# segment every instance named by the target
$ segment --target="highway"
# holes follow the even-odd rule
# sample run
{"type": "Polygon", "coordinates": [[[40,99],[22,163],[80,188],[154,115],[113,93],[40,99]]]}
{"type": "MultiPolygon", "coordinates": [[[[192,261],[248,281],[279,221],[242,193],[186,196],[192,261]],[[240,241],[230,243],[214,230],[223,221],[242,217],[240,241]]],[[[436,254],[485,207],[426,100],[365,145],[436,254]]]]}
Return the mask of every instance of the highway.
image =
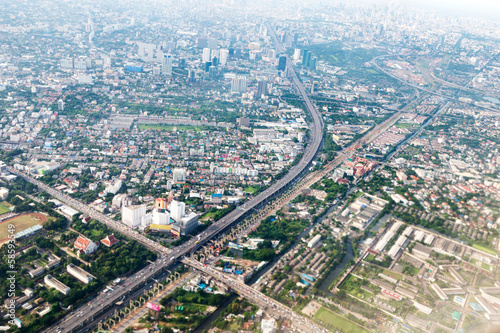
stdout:
{"type": "MultiPolygon", "coordinates": [[[[68,205],[115,230],[141,243],[148,248],[158,253],[159,258],[154,265],[154,270],[146,268],[136,273],[132,281],[122,288],[117,288],[109,295],[103,299],[99,299],[100,305],[94,306],[85,305],[74,311],[74,315],[70,320],[60,321],[52,326],[47,332],[72,332],[81,329],[84,324],[88,324],[105,309],[111,306],[123,296],[140,287],[164,269],[175,263],[179,258],[192,253],[219,234],[244,218],[253,210],[257,210],[270,199],[278,195],[292,184],[306,172],[320,149],[323,138],[323,123],[320,113],[310,100],[303,85],[298,78],[293,68],[293,63],[287,55],[287,67],[294,86],[300,95],[312,120],[310,131],[311,138],[300,161],[286,175],[264,191],[213,224],[200,234],[200,241],[191,240],[171,250],[151,240],[132,229],[87,206],[78,200],[74,199],[62,192],[54,189],[26,174],[11,167],[7,168],[11,173],[15,174],[36,185],[41,189],[68,205]]],[[[275,46],[278,51],[283,53],[284,49],[276,37],[274,30],[270,29],[275,46]]]]}
{"type": "Polygon", "coordinates": [[[189,258],[185,258],[181,260],[185,264],[193,267],[204,273],[209,275],[220,281],[224,282],[228,286],[235,290],[242,296],[248,299],[262,308],[266,310],[269,315],[274,316],[277,320],[282,319],[288,319],[292,325],[292,327],[300,332],[329,332],[327,330],[308,319],[296,313],[288,307],[273,299],[263,294],[242,282],[234,279],[229,276],[211,268],[211,267],[189,258]]]}

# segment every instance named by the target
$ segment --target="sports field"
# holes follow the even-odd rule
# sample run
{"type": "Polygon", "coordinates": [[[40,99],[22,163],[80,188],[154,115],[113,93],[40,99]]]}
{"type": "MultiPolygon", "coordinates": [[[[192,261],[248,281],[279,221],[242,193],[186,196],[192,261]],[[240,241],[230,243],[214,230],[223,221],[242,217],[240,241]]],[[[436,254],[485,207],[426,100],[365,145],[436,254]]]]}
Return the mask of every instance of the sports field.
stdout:
{"type": "Polygon", "coordinates": [[[38,224],[41,224],[47,221],[47,216],[37,213],[31,213],[27,214],[23,214],[13,218],[0,223],[0,244],[6,242],[8,239],[9,232],[8,225],[11,224],[15,225],[15,233],[17,233],[27,229],[38,224]]]}
{"type": "Polygon", "coordinates": [[[9,208],[5,206],[0,203],[0,215],[11,211],[10,210],[9,208]]]}
{"type": "Polygon", "coordinates": [[[368,333],[369,331],[360,326],[355,323],[350,321],[343,317],[334,313],[328,309],[321,307],[314,315],[314,317],[331,326],[346,333],[368,333]]]}

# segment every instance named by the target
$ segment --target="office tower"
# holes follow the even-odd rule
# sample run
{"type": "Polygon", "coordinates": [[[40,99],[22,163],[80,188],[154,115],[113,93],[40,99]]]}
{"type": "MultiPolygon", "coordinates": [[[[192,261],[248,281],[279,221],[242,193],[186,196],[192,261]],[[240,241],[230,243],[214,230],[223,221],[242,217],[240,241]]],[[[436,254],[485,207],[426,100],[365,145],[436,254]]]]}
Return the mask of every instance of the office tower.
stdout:
{"type": "Polygon", "coordinates": [[[213,59],[215,57],[217,57],[218,59],[219,55],[219,50],[211,50],[211,59],[213,59]]]}
{"type": "Polygon", "coordinates": [[[141,223],[142,218],[146,215],[146,205],[138,205],[134,206],[122,207],[122,222],[131,228],[134,228],[140,225],[141,223]]]}
{"type": "Polygon", "coordinates": [[[247,86],[246,77],[244,76],[236,76],[236,77],[232,79],[231,86],[231,92],[234,93],[245,93],[247,90],[247,86]]]}
{"type": "Polygon", "coordinates": [[[167,199],[165,198],[159,198],[155,199],[155,208],[163,209],[167,209],[168,203],[167,199]]]}
{"type": "Polygon", "coordinates": [[[318,57],[311,57],[309,61],[308,67],[312,70],[316,70],[317,58],[318,57]]]}
{"type": "Polygon", "coordinates": [[[221,49],[219,53],[219,62],[222,66],[226,65],[229,54],[229,51],[226,49],[221,49]]]}
{"type": "Polygon", "coordinates": [[[262,98],[262,96],[267,94],[267,81],[265,80],[260,80],[258,81],[257,98],[262,98]]]}
{"type": "Polygon", "coordinates": [[[268,51],[268,58],[273,59],[277,58],[276,57],[276,53],[275,50],[271,50],[273,49],[269,50],[268,51]]]}
{"type": "Polygon", "coordinates": [[[208,62],[206,62],[205,65],[205,72],[209,72],[209,69],[211,65],[212,67],[212,62],[210,61],[208,62]]]}
{"type": "Polygon", "coordinates": [[[308,65],[308,61],[310,56],[309,51],[306,49],[304,49],[303,52],[302,64],[303,66],[307,66],[308,65]]]}
{"type": "Polygon", "coordinates": [[[299,34],[297,33],[295,33],[294,36],[293,46],[297,46],[298,42],[298,40],[299,34]]]}
{"type": "Polygon", "coordinates": [[[209,67],[209,78],[211,79],[215,79],[216,77],[217,71],[216,67],[212,65],[212,66],[209,67]]]}
{"type": "Polygon", "coordinates": [[[186,66],[186,60],[184,58],[180,58],[182,59],[179,59],[179,66],[178,64],[179,69],[184,69],[186,66]]]}
{"type": "Polygon", "coordinates": [[[175,168],[173,171],[173,183],[180,183],[185,182],[186,178],[186,170],[181,168],[175,168]]]}
{"type": "Polygon", "coordinates": [[[219,65],[219,61],[217,57],[213,57],[212,60],[212,65],[217,67],[219,65]]]}
{"type": "Polygon", "coordinates": [[[286,68],[286,56],[284,55],[280,55],[277,69],[279,70],[277,71],[284,71],[286,68]]]}
{"type": "Polygon", "coordinates": [[[196,83],[196,74],[194,70],[192,69],[190,69],[188,73],[188,82],[194,83],[195,81],[196,83]]]}
{"type": "Polygon", "coordinates": [[[234,57],[239,59],[240,58],[242,57],[242,50],[240,49],[238,49],[234,51],[234,57]]]}
{"type": "Polygon", "coordinates": [[[162,65],[162,74],[164,75],[171,76],[172,74],[172,55],[168,54],[164,55],[163,54],[162,65]]]}
{"type": "Polygon", "coordinates": [[[208,46],[208,42],[206,38],[199,38],[197,41],[197,47],[200,48],[206,48],[208,46]]]}
{"type": "Polygon", "coordinates": [[[171,216],[176,222],[180,222],[184,216],[185,214],[185,203],[174,200],[173,200],[170,205],[170,210],[171,216]]]}
{"type": "Polygon", "coordinates": [[[230,57],[234,57],[235,53],[234,48],[229,48],[228,52],[230,57]]]}
{"type": "Polygon", "coordinates": [[[62,111],[64,110],[64,106],[65,104],[63,100],[61,99],[59,100],[58,101],[58,110],[62,111]]]}
{"type": "Polygon", "coordinates": [[[295,49],[293,57],[294,60],[297,61],[300,59],[301,50],[299,49],[295,49]]]}
{"type": "Polygon", "coordinates": [[[61,67],[65,69],[73,69],[74,64],[73,63],[73,58],[68,58],[70,59],[62,59],[61,62],[61,67]]]}
{"type": "Polygon", "coordinates": [[[205,63],[210,61],[211,51],[209,48],[205,48],[203,49],[202,62],[204,62],[205,63]]]}
{"type": "Polygon", "coordinates": [[[212,50],[218,49],[217,48],[218,40],[213,38],[209,38],[211,39],[208,39],[208,48],[212,50]]]}

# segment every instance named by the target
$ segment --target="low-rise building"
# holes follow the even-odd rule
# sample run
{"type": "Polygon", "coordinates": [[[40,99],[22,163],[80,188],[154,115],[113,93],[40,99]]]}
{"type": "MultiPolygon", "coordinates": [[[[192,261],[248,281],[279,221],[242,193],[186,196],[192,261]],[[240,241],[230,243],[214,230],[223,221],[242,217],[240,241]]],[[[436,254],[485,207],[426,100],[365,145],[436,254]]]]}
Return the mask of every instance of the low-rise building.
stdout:
{"type": "Polygon", "coordinates": [[[82,282],[86,284],[95,279],[95,277],[81,268],[71,263],[67,266],[67,272],[82,282]]]}
{"type": "Polygon", "coordinates": [[[53,276],[49,274],[45,276],[44,281],[46,285],[50,288],[53,288],[62,293],[65,295],[69,295],[68,294],[71,289],[72,288],[70,288],[58,280],[53,277],[53,276]]]}

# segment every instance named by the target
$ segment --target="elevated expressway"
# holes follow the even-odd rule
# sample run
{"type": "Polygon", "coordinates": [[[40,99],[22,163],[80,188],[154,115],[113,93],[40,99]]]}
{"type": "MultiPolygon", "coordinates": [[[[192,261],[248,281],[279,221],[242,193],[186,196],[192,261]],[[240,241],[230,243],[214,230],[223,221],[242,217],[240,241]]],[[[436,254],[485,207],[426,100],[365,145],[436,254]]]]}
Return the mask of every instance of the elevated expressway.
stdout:
{"type": "MultiPolygon", "coordinates": [[[[78,316],[72,316],[70,320],[60,320],[45,332],[75,332],[94,325],[94,319],[99,317],[125,295],[129,295],[141,289],[153,279],[163,274],[165,270],[171,266],[182,257],[191,255],[198,249],[217,236],[245,218],[253,212],[265,206],[269,201],[278,196],[295,183],[306,173],[317,155],[323,141],[323,123],[320,113],[310,100],[302,83],[298,78],[293,68],[293,63],[287,55],[287,65],[288,73],[294,87],[302,99],[311,118],[310,135],[310,140],[300,161],[286,175],[271,186],[244,204],[214,223],[201,234],[198,241],[191,240],[171,250],[166,248],[118,222],[59,191],[52,188],[28,175],[13,168],[8,168],[11,172],[25,179],[64,203],[88,215],[94,219],[123,234],[138,241],[148,248],[157,252],[159,257],[155,264],[154,270],[147,267],[136,273],[132,279],[128,278],[129,284],[120,289],[116,289],[110,294],[98,297],[93,301],[98,302],[95,307],[83,306],[72,312],[82,314],[78,316]]],[[[274,30],[270,29],[271,34],[277,50],[282,53],[284,49],[276,37],[274,30]]]]}

